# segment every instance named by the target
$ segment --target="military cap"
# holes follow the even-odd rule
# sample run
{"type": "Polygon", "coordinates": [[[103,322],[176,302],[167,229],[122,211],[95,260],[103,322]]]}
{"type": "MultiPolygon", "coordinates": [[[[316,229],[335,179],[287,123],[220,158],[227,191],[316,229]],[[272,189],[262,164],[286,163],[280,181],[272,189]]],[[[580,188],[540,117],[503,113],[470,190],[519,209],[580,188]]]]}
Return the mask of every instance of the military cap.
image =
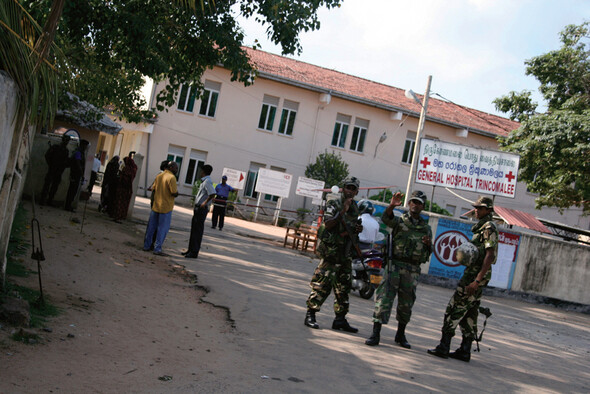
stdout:
{"type": "Polygon", "coordinates": [[[480,196],[475,203],[472,204],[473,207],[484,207],[489,209],[493,209],[493,201],[492,199],[488,197],[480,196]]]}
{"type": "Polygon", "coordinates": [[[343,183],[343,187],[345,187],[349,185],[353,185],[354,186],[358,189],[360,184],[359,180],[355,177],[349,177],[345,179],[343,183]]]}
{"type": "Polygon", "coordinates": [[[421,191],[417,190],[413,191],[409,200],[410,201],[415,200],[423,204],[425,204],[427,200],[427,198],[426,194],[421,191]]]}

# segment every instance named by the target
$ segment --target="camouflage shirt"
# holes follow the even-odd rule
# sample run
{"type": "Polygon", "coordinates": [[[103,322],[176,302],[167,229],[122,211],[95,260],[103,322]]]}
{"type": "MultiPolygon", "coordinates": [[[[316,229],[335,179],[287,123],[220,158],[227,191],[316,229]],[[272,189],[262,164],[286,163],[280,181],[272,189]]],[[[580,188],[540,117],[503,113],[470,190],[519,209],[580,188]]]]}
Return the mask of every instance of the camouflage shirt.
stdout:
{"type": "Polygon", "coordinates": [[[384,213],[382,219],[383,223],[392,228],[393,246],[393,259],[397,265],[402,265],[412,270],[419,270],[419,266],[427,261],[431,252],[431,247],[429,247],[422,242],[422,237],[427,236],[432,240],[432,233],[431,228],[425,220],[420,217],[416,220],[412,220],[411,216],[406,212],[400,217],[394,216],[390,217],[384,213]]]}
{"type": "MultiPolygon", "coordinates": [[[[356,201],[353,201],[349,209],[346,213],[343,218],[347,225],[353,232],[353,234],[348,234],[345,224],[340,219],[335,227],[329,230],[325,228],[325,224],[322,224],[318,232],[318,237],[320,241],[317,251],[321,258],[338,257],[347,257],[351,255],[353,251],[351,237],[351,235],[355,243],[358,243],[358,235],[354,230],[357,221],[360,214],[356,201]]],[[[341,198],[328,201],[324,215],[324,223],[335,218],[340,215],[343,208],[344,197],[342,194],[341,198]]]]}
{"type": "Polygon", "coordinates": [[[482,266],[485,255],[485,250],[492,247],[494,250],[495,258],[493,264],[496,262],[498,249],[498,231],[496,225],[492,220],[492,214],[488,214],[480,220],[477,224],[472,227],[473,236],[471,241],[478,249],[479,254],[475,266],[480,267],[482,266]]]}

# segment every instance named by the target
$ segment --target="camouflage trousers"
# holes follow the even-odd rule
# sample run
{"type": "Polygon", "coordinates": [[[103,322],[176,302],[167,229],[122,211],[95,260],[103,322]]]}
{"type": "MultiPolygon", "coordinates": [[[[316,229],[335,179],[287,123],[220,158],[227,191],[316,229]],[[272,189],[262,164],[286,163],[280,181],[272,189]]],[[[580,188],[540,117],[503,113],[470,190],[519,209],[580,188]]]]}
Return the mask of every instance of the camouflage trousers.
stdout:
{"type": "Polygon", "coordinates": [[[408,324],[410,320],[412,312],[412,308],[416,298],[416,289],[418,281],[419,273],[397,266],[391,263],[386,270],[385,277],[377,289],[376,294],[376,301],[373,316],[373,322],[387,324],[389,320],[396,295],[398,296],[396,319],[403,324],[408,324]]]}
{"type": "Polygon", "coordinates": [[[459,325],[463,336],[468,339],[474,340],[477,334],[477,323],[478,315],[483,289],[489,281],[491,275],[486,275],[486,277],[481,283],[479,287],[474,294],[470,296],[466,294],[465,287],[474,280],[465,280],[465,275],[460,281],[455,291],[448,304],[445,312],[442,330],[442,334],[451,337],[455,335],[457,325],[459,325]]]}
{"type": "Polygon", "coordinates": [[[311,291],[307,301],[307,308],[314,311],[319,311],[322,305],[329,295],[332,290],[334,291],[334,312],[337,314],[344,314],[348,313],[349,307],[349,295],[351,288],[351,259],[347,258],[341,259],[333,259],[335,258],[326,259],[322,258],[318,266],[315,270],[310,283],[311,291]]]}

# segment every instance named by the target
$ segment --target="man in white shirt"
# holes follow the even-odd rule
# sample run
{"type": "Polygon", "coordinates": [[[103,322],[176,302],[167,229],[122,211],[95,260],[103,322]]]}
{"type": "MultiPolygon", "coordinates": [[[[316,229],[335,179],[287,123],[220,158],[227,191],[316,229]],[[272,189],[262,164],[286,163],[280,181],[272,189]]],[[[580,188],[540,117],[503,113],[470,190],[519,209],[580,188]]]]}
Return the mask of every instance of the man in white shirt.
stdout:
{"type": "Polygon", "coordinates": [[[187,258],[197,258],[200,250],[204,229],[204,225],[210,206],[211,201],[215,198],[216,192],[211,179],[210,176],[213,170],[211,165],[205,164],[201,170],[201,181],[202,181],[195,199],[194,214],[192,219],[188,250],[182,254],[187,258]]]}
{"type": "Polygon", "coordinates": [[[369,200],[363,199],[358,204],[359,210],[361,214],[359,218],[361,219],[362,223],[363,229],[361,233],[359,233],[359,246],[361,250],[371,249],[376,241],[378,241],[378,236],[380,227],[379,223],[372,215],[374,209],[373,205],[369,200]]]}

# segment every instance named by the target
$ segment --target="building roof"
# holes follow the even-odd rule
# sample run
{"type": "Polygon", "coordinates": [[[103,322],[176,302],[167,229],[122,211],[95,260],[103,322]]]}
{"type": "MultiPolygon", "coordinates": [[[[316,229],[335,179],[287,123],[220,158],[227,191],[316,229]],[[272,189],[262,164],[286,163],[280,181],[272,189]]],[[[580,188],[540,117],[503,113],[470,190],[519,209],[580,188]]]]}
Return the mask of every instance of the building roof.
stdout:
{"type": "Polygon", "coordinates": [[[494,208],[494,212],[504,220],[508,224],[526,228],[544,233],[551,234],[551,231],[533,215],[528,213],[504,207],[496,206],[494,208]]]}
{"type": "Polygon", "coordinates": [[[64,108],[59,108],[56,112],[56,119],[66,121],[91,130],[103,132],[116,136],[122,128],[122,126],[112,120],[101,111],[93,105],[85,101],[81,100],[75,95],[67,91],[67,94],[70,100],[70,107],[66,109],[64,108]]]}
{"type": "MultiPolygon", "coordinates": [[[[259,77],[276,80],[282,82],[321,92],[329,93],[336,97],[340,97],[392,111],[396,111],[417,116],[420,112],[421,106],[413,100],[406,98],[404,90],[340,72],[285,57],[246,47],[247,52],[259,73],[259,77]]],[[[452,103],[430,97],[428,105],[427,120],[448,125],[452,127],[469,129],[467,130],[493,137],[500,136],[506,136],[511,131],[520,127],[519,123],[508,119],[452,103]]]]}

